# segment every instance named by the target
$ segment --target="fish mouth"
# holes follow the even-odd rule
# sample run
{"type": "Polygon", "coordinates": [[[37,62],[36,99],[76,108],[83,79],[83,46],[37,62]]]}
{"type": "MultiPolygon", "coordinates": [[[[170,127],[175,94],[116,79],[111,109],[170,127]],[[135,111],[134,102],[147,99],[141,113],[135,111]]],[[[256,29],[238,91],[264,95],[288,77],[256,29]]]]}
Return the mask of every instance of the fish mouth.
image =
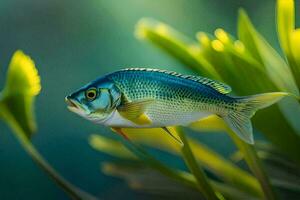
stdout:
{"type": "Polygon", "coordinates": [[[65,102],[66,100],[68,110],[74,113],[78,114],[78,115],[83,117],[86,118],[88,114],[84,109],[79,102],[73,99],[69,96],[68,95],[65,99],[65,102]]]}
{"type": "Polygon", "coordinates": [[[66,102],[69,109],[80,109],[79,105],[75,102],[77,101],[72,100],[68,95],[66,98],[65,96],[65,102],[66,102]]]}

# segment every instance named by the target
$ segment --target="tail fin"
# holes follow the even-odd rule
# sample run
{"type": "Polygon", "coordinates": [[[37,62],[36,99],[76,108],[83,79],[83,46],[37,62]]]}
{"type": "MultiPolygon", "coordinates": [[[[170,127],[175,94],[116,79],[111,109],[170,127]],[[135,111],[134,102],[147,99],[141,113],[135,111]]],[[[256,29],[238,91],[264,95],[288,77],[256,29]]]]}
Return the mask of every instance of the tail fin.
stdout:
{"type": "Polygon", "coordinates": [[[250,119],[255,113],[257,110],[265,108],[275,103],[281,99],[286,96],[289,96],[290,94],[282,92],[275,92],[271,93],[266,93],[255,95],[242,97],[238,99],[239,103],[237,109],[230,112],[229,112],[227,116],[223,116],[224,121],[228,124],[228,125],[241,139],[250,144],[254,144],[252,125],[250,119]]]}

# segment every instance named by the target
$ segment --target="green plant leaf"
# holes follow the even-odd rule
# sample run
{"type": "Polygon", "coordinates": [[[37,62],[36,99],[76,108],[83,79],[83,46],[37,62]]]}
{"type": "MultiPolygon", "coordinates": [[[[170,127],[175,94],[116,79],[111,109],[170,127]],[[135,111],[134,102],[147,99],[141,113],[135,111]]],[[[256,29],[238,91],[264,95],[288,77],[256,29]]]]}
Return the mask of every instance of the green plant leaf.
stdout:
{"type": "Polygon", "coordinates": [[[128,150],[128,149],[124,147],[121,142],[117,141],[116,140],[101,136],[102,135],[91,135],[89,138],[89,143],[92,148],[96,150],[104,152],[107,154],[124,159],[132,160],[136,160],[138,158],[133,154],[128,150]]]}
{"type": "Polygon", "coordinates": [[[40,167],[52,178],[55,183],[59,186],[73,199],[79,200],[83,199],[88,200],[96,200],[97,198],[85,192],[73,185],[62,177],[39,153],[35,148],[29,139],[29,138],[36,128],[33,109],[35,96],[40,92],[41,88],[38,72],[29,56],[25,55],[22,51],[16,51],[13,56],[8,71],[6,84],[3,90],[0,94],[0,117],[11,129],[14,135],[23,148],[36,163],[40,167]]]}
{"type": "Polygon", "coordinates": [[[298,35],[299,35],[297,30],[293,30],[295,29],[295,11],[294,0],[277,0],[277,4],[276,6],[277,10],[276,15],[277,13],[277,26],[278,38],[282,49],[288,61],[297,83],[298,87],[300,87],[300,70],[299,47],[300,43],[298,35]]]}
{"type": "Polygon", "coordinates": [[[7,109],[2,109],[1,115],[5,115],[7,114],[2,112],[5,110],[8,111],[12,115],[13,115],[18,124],[24,131],[28,137],[36,130],[36,125],[34,113],[33,111],[34,107],[34,100],[36,95],[40,92],[41,88],[40,82],[40,78],[36,69],[34,63],[29,56],[25,55],[22,51],[16,51],[13,56],[10,64],[8,70],[6,83],[4,88],[0,96],[0,104],[7,109]]]}
{"type": "MultiPolygon", "coordinates": [[[[294,60],[296,65],[297,69],[293,69],[296,70],[300,71],[300,57],[299,53],[300,49],[300,30],[299,28],[295,30],[294,29],[292,33],[291,34],[291,49],[294,60]]],[[[295,74],[298,72],[294,72],[294,73],[297,80],[297,75],[299,75],[300,74],[295,74]]],[[[297,82],[298,84],[298,88],[299,86],[299,82],[297,82]]],[[[291,64],[292,65],[292,64],[291,61],[289,61],[291,64]]],[[[294,66],[292,66],[290,66],[292,67],[294,66]]],[[[298,79],[300,79],[299,77],[298,79]]]]}
{"type": "Polygon", "coordinates": [[[152,198],[183,199],[185,198],[190,199],[205,199],[200,192],[195,188],[184,185],[177,181],[175,181],[166,176],[162,176],[160,172],[150,168],[144,165],[140,162],[129,163],[119,162],[111,162],[107,163],[101,163],[101,171],[105,174],[111,176],[119,177],[123,179],[128,183],[129,187],[142,193],[147,195],[151,195],[152,198]]]}
{"type": "MultiPolygon", "coordinates": [[[[193,175],[184,171],[183,171],[169,167],[162,163],[158,160],[149,154],[142,148],[137,144],[131,142],[122,138],[121,143],[146,165],[146,166],[151,168],[179,183],[196,189],[200,189],[193,175]]],[[[239,191],[237,188],[232,187],[229,185],[224,185],[224,184],[209,180],[212,185],[216,190],[221,192],[222,195],[231,199],[240,199],[240,197],[247,193],[247,195],[250,199],[255,198],[255,194],[253,198],[251,193],[239,191]]],[[[100,135],[93,135],[90,137],[94,140],[100,135]]],[[[104,152],[106,152],[105,150],[104,148],[104,152]]],[[[111,155],[109,151],[108,153],[111,155]]],[[[102,137],[98,138],[101,139],[102,137]]]]}
{"type": "Polygon", "coordinates": [[[216,124],[219,129],[215,129],[215,130],[222,131],[226,131],[230,136],[236,145],[238,147],[244,158],[249,167],[260,183],[261,187],[264,192],[264,195],[266,199],[275,199],[275,194],[271,185],[268,177],[265,172],[265,170],[253,146],[246,143],[239,138],[225,123],[220,117],[216,116],[212,116],[205,118],[197,122],[197,126],[201,128],[202,126],[206,128],[214,129],[213,125],[211,124],[216,124]]]}
{"type": "Polygon", "coordinates": [[[281,152],[275,147],[270,144],[260,143],[258,143],[256,148],[259,150],[258,153],[259,157],[263,160],[267,168],[268,173],[271,178],[273,184],[277,187],[296,192],[300,195],[300,170],[298,165],[291,160],[289,159],[281,152]]]}
{"type": "Polygon", "coordinates": [[[242,153],[243,153],[245,161],[247,162],[247,164],[251,170],[257,178],[261,185],[263,192],[264,190],[264,195],[266,199],[275,199],[277,198],[274,191],[269,179],[265,171],[265,169],[259,158],[255,149],[254,146],[250,145],[246,143],[236,136],[236,134],[229,129],[228,130],[228,131],[231,137],[242,153]]]}
{"type": "Polygon", "coordinates": [[[154,19],[142,18],[138,23],[136,27],[136,36],[141,39],[145,39],[148,40],[173,56],[179,58],[180,61],[188,67],[204,76],[211,77],[218,77],[220,80],[220,77],[212,65],[205,59],[199,54],[200,49],[198,47],[197,43],[191,41],[181,34],[175,30],[163,23],[153,20],[154,19]]]}
{"type": "MultiPolygon", "coordinates": [[[[241,41],[236,40],[222,29],[218,29],[214,32],[217,39],[207,39],[207,34],[203,33],[198,33],[197,37],[200,42],[201,48],[201,56],[205,58],[216,70],[220,74],[222,79],[233,88],[233,92],[241,94],[246,95],[252,94],[258,91],[267,91],[266,87],[267,88],[274,88],[274,86],[269,80],[261,63],[256,60],[252,56],[241,41]],[[253,73],[256,76],[252,76],[253,73]]],[[[216,79],[218,77],[213,77],[216,79]]]]}
{"type": "Polygon", "coordinates": [[[294,0],[277,0],[277,7],[276,5],[277,10],[276,15],[277,13],[277,28],[279,41],[282,48],[286,55],[290,54],[291,52],[290,43],[291,45],[291,39],[290,35],[293,30],[294,30],[295,26],[295,17],[294,10],[295,12],[294,4],[294,0]]]}
{"type": "Polygon", "coordinates": [[[183,143],[181,150],[183,158],[184,159],[186,164],[194,176],[202,192],[207,199],[224,199],[224,197],[220,194],[222,196],[217,195],[219,191],[214,191],[209,182],[203,169],[198,164],[191,149],[188,141],[184,133],[179,129],[175,129],[178,134],[180,138],[183,143]]]}
{"type": "Polygon", "coordinates": [[[243,10],[240,10],[239,15],[238,30],[239,38],[245,45],[247,49],[249,49],[253,56],[255,54],[256,59],[260,60],[264,67],[268,75],[272,81],[281,91],[285,91],[296,95],[300,94],[296,84],[293,76],[288,66],[280,56],[266,41],[255,29],[247,15],[243,10]]]}
{"type": "MultiPolygon", "coordinates": [[[[239,14],[239,25],[238,29],[239,35],[239,39],[245,44],[246,48],[250,49],[253,55],[255,55],[263,64],[265,68],[267,73],[274,84],[282,91],[290,92],[290,93],[298,95],[299,93],[298,89],[295,82],[292,74],[289,69],[287,65],[284,61],[278,54],[266,41],[255,29],[245,12],[241,10],[239,14]]],[[[264,124],[260,125],[259,120],[255,120],[256,124],[257,124],[259,129],[263,131],[269,139],[296,160],[300,161],[300,155],[294,152],[299,151],[300,139],[299,135],[297,135],[300,131],[299,123],[294,119],[298,119],[300,116],[300,104],[294,99],[286,99],[279,103],[280,109],[285,117],[282,117],[276,113],[271,114],[269,111],[268,115],[276,118],[281,117],[280,124],[281,127],[272,126],[282,131],[275,131],[271,132],[262,130],[266,128],[266,120],[268,120],[268,116],[264,116],[264,124]],[[289,124],[286,125],[287,130],[282,130],[282,127],[286,119],[288,120],[289,124]],[[294,131],[289,128],[290,124],[294,131]]],[[[273,122],[268,124],[274,124],[273,122]]]]}
{"type": "MultiPolygon", "coordinates": [[[[125,179],[130,187],[141,192],[163,198],[178,199],[184,198],[189,199],[202,199],[203,197],[199,195],[198,191],[193,188],[187,187],[181,184],[161,175],[159,172],[142,165],[138,164],[134,165],[131,162],[130,164],[117,162],[115,163],[109,162],[111,163],[104,163],[102,166],[102,170],[105,174],[118,177],[125,179]]],[[[253,200],[257,198],[251,197],[247,194],[242,192],[231,186],[211,180],[211,184],[218,190],[222,191],[226,198],[231,199],[238,199],[236,200],[245,199],[251,199],[253,200]]]]}
{"type": "Polygon", "coordinates": [[[42,168],[56,184],[62,188],[72,199],[77,200],[97,200],[97,198],[90,194],[78,188],[69,182],[65,179],[54,169],[52,167],[42,156],[32,144],[22,128],[15,119],[10,113],[10,112],[6,110],[6,107],[1,107],[1,105],[0,104],[0,109],[3,109],[4,113],[3,119],[7,122],[8,126],[13,130],[14,135],[23,148],[38,166],[42,168]]]}
{"type": "MultiPolygon", "coordinates": [[[[259,184],[255,178],[245,171],[241,169],[212,150],[203,144],[199,142],[192,139],[188,139],[190,145],[195,157],[201,164],[204,167],[216,175],[224,181],[252,195],[257,196],[262,196],[262,192],[260,188],[259,184]]],[[[169,152],[170,153],[180,156],[181,154],[181,145],[167,134],[160,128],[142,129],[132,129],[128,128],[126,129],[122,129],[130,139],[131,141],[169,152]]],[[[174,135],[178,134],[174,131],[174,128],[169,127],[168,129],[170,129],[174,135]]]]}
{"type": "MultiPolygon", "coordinates": [[[[254,149],[257,149],[257,153],[260,159],[262,160],[267,173],[273,186],[281,190],[280,194],[286,197],[289,196],[295,196],[299,197],[300,193],[300,171],[298,165],[291,160],[287,158],[284,154],[274,146],[268,143],[262,142],[257,142],[254,149]]],[[[235,159],[239,161],[244,158],[244,154],[239,151],[234,154],[235,159]]]]}
{"type": "MultiPolygon", "coordinates": [[[[171,55],[180,61],[185,64],[189,64],[192,69],[204,76],[223,81],[230,85],[237,94],[242,95],[246,95],[272,91],[278,91],[277,87],[289,87],[283,91],[295,92],[298,90],[293,81],[293,78],[286,65],[280,58],[277,54],[273,55],[274,51],[270,50],[273,57],[263,62],[261,55],[255,41],[257,40],[249,32],[249,21],[246,15],[240,15],[239,26],[239,36],[242,43],[245,46],[244,55],[242,50],[232,52],[232,48],[228,48],[229,44],[224,45],[224,51],[217,51],[211,47],[211,38],[203,33],[197,34],[202,45],[198,53],[192,54],[195,56],[183,56],[174,52],[178,49],[184,50],[186,55],[190,46],[189,43],[180,41],[185,37],[180,34],[172,29],[163,24],[162,29],[168,31],[160,31],[164,34],[159,34],[158,28],[160,23],[155,21],[153,24],[146,20],[145,27],[143,23],[137,26],[137,31],[144,30],[141,35],[146,39],[168,52],[172,51],[171,55]],[[193,63],[197,57],[204,59],[210,64],[210,68],[214,68],[218,73],[208,73],[201,68],[207,69],[201,65],[193,63]],[[273,73],[272,70],[273,62],[272,60],[275,55],[276,65],[285,64],[282,71],[279,66],[275,66],[273,73]],[[276,78],[278,74],[282,77],[276,82],[270,81],[270,77],[276,78]],[[264,62],[268,64],[268,69],[264,66],[264,62]],[[221,78],[213,74],[218,74],[223,77],[221,78]],[[187,60],[193,60],[193,62],[188,63],[187,60]],[[178,43],[181,45],[173,45],[178,43]],[[235,69],[231,68],[235,65],[235,69]],[[232,70],[227,70],[227,67],[232,70]]],[[[292,99],[288,99],[281,103],[281,107],[284,113],[284,116],[276,105],[258,112],[254,119],[254,124],[270,140],[277,145],[291,157],[300,162],[300,155],[296,153],[299,149],[300,143],[299,137],[295,132],[300,125],[297,121],[298,118],[293,116],[299,109],[299,103],[292,99]]]]}

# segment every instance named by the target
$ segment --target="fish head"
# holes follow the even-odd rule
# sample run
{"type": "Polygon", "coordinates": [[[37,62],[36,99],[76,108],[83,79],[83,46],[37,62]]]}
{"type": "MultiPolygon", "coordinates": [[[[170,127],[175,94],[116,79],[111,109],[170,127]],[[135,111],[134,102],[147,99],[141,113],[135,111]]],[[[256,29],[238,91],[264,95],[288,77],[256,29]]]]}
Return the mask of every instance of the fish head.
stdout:
{"type": "Polygon", "coordinates": [[[113,82],[105,78],[101,78],[88,84],[69,95],[64,98],[68,106],[68,109],[73,112],[91,121],[102,124],[112,115],[121,101],[121,93],[119,89],[115,85],[113,82]]]}

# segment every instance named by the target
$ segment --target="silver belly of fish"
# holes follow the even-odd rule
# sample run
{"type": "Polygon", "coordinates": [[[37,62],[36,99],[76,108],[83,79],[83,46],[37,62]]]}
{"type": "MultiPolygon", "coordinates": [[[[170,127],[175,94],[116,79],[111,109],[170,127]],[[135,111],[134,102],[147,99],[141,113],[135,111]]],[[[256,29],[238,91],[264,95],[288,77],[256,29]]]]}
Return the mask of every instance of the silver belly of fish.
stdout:
{"type": "Polygon", "coordinates": [[[206,117],[213,114],[213,113],[206,111],[195,111],[187,110],[185,107],[173,105],[169,103],[165,102],[157,102],[148,107],[144,114],[150,119],[151,123],[147,124],[137,124],[121,116],[116,109],[105,121],[99,123],[107,126],[114,127],[122,127],[143,128],[148,128],[161,127],[179,125],[185,126],[191,123],[206,117]]]}

